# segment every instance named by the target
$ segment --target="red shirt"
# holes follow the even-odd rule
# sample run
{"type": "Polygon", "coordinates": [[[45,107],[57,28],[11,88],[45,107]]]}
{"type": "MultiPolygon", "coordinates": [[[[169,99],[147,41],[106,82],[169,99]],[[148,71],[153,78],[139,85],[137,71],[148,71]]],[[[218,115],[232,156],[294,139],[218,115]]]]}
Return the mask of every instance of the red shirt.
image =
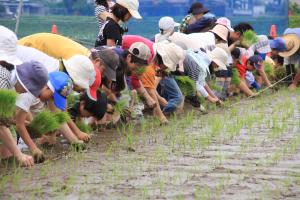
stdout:
{"type": "Polygon", "coordinates": [[[138,77],[139,76],[133,75],[131,75],[130,80],[130,82],[132,89],[137,89],[141,87],[140,81],[138,77]]]}
{"type": "Polygon", "coordinates": [[[125,49],[129,49],[132,44],[136,42],[141,42],[148,46],[151,52],[151,57],[149,57],[149,61],[151,61],[153,56],[154,56],[153,44],[154,44],[153,42],[143,37],[136,35],[124,35],[122,41],[122,48],[125,49]]]}
{"type": "Polygon", "coordinates": [[[239,74],[240,78],[245,78],[247,69],[246,65],[247,61],[247,60],[246,56],[242,56],[241,61],[240,63],[235,66],[237,67],[239,74]]]}

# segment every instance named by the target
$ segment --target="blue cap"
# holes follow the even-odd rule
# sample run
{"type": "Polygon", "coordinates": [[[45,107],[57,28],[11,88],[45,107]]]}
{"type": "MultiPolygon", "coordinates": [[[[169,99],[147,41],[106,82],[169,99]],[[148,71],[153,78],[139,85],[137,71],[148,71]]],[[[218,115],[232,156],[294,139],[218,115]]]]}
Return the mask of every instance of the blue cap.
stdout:
{"type": "Polygon", "coordinates": [[[53,72],[49,73],[49,80],[48,84],[49,88],[53,91],[54,95],[53,96],[55,106],[61,110],[65,111],[66,109],[66,99],[68,95],[72,92],[73,87],[73,83],[71,79],[66,73],[62,72],[53,72]]]}
{"type": "Polygon", "coordinates": [[[262,66],[261,62],[263,62],[263,59],[258,55],[253,55],[255,56],[251,56],[248,60],[252,63],[255,68],[256,69],[260,69],[262,66]]]}
{"type": "Polygon", "coordinates": [[[285,41],[281,38],[275,38],[274,40],[270,40],[270,43],[269,41],[271,49],[275,49],[279,51],[280,52],[282,52],[286,50],[286,48],[285,41]]]}

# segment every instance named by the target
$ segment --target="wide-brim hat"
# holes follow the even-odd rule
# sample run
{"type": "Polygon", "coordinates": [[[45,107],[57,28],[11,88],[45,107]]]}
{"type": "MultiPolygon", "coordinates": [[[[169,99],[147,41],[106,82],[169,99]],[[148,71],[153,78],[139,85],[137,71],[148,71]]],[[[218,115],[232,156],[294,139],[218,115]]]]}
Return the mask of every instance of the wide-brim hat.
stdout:
{"type": "Polygon", "coordinates": [[[94,83],[96,75],[95,69],[93,64],[88,57],[81,55],[74,55],[74,56],[67,60],[63,59],[63,63],[65,67],[67,72],[75,84],[86,90],[91,85],[94,83]]]}
{"type": "Polygon", "coordinates": [[[156,53],[158,53],[162,58],[164,64],[168,69],[170,71],[175,71],[178,64],[179,64],[180,60],[184,59],[185,55],[185,52],[180,47],[173,43],[168,43],[161,42],[153,44],[153,47],[156,53]]]}
{"type": "Polygon", "coordinates": [[[116,3],[128,9],[129,13],[131,14],[133,18],[138,19],[142,19],[142,17],[139,12],[138,10],[139,6],[139,1],[137,0],[117,0],[116,3]]]}
{"type": "Polygon", "coordinates": [[[300,41],[299,37],[295,34],[286,34],[288,35],[283,35],[282,38],[285,42],[286,47],[286,51],[281,52],[278,54],[282,57],[289,57],[295,54],[298,50],[300,46],[300,41]]]}
{"type": "Polygon", "coordinates": [[[227,66],[226,65],[228,61],[228,56],[229,56],[227,52],[222,48],[220,47],[216,47],[213,51],[209,52],[208,51],[208,55],[211,61],[215,63],[218,67],[216,70],[227,70],[227,66]]]}
{"type": "Polygon", "coordinates": [[[211,30],[210,31],[210,32],[215,33],[217,35],[223,40],[227,42],[228,37],[229,33],[229,29],[225,26],[218,24],[211,30]]]}

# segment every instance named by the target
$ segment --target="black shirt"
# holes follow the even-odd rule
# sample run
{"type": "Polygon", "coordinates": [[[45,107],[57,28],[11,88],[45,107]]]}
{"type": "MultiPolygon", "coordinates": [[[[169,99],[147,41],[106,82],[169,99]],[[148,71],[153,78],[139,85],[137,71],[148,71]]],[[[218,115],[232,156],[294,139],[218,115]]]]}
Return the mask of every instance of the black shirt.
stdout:
{"type": "Polygon", "coordinates": [[[111,39],[115,41],[116,45],[122,45],[122,36],[124,32],[124,31],[120,25],[112,19],[110,18],[108,18],[108,19],[104,25],[103,26],[99,36],[97,39],[95,47],[96,46],[103,46],[107,45],[107,39],[111,39]]]}

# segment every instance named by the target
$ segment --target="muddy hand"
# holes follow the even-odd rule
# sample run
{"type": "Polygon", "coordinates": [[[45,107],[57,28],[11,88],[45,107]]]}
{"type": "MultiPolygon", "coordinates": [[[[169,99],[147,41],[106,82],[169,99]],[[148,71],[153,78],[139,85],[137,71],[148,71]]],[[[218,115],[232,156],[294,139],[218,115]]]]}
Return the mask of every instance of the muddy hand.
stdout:
{"type": "Polygon", "coordinates": [[[224,102],[222,100],[218,100],[216,103],[216,105],[220,107],[224,107],[224,102]]]}
{"type": "Polygon", "coordinates": [[[34,161],[33,157],[22,153],[18,156],[17,155],[17,159],[21,165],[21,166],[26,167],[30,167],[34,165],[34,161]]]}
{"type": "Polygon", "coordinates": [[[43,163],[45,161],[45,157],[42,151],[38,148],[37,148],[32,151],[32,152],[34,159],[35,163],[43,163]]]}
{"type": "Polygon", "coordinates": [[[79,140],[81,140],[85,142],[89,142],[91,138],[92,137],[88,134],[80,131],[77,136],[79,140]]]}
{"type": "Polygon", "coordinates": [[[156,103],[153,99],[149,99],[151,100],[147,100],[147,102],[146,102],[149,108],[151,109],[155,108],[157,104],[156,103]]]}

